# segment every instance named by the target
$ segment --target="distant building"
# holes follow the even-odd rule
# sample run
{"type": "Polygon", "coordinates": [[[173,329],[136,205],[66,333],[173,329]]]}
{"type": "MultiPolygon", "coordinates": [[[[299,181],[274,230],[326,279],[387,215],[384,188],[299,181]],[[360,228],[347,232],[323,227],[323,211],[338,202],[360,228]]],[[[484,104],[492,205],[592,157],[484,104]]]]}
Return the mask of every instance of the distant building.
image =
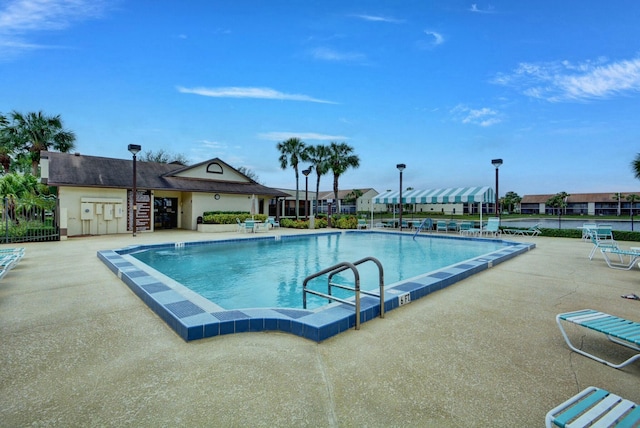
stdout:
{"type": "MultiPolygon", "coordinates": [[[[573,215],[590,215],[594,216],[603,215],[607,215],[630,216],[632,208],[635,215],[640,209],[640,201],[636,201],[633,205],[626,198],[630,193],[640,196],[640,192],[585,193],[571,194],[567,199],[567,206],[562,213],[573,215]]],[[[547,206],[546,202],[555,195],[553,194],[547,194],[543,195],[524,195],[519,207],[522,214],[555,214],[557,209],[547,206]]]]}

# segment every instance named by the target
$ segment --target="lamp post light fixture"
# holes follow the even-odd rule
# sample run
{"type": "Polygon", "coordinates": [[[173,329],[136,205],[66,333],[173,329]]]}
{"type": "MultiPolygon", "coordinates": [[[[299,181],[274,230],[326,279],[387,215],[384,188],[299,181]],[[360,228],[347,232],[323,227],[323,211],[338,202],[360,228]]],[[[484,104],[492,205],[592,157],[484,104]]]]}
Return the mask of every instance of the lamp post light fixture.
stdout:
{"type": "Polygon", "coordinates": [[[132,195],[132,213],[131,213],[133,237],[137,236],[136,235],[137,229],[137,185],[136,156],[141,150],[141,145],[129,144],[128,146],[128,150],[133,156],[133,172],[132,195]]]}
{"type": "Polygon", "coordinates": [[[497,217],[500,217],[499,202],[499,180],[498,171],[499,167],[503,164],[503,160],[501,159],[493,159],[491,162],[492,164],[495,168],[495,184],[496,188],[495,199],[495,213],[497,217]]]}
{"type": "Polygon", "coordinates": [[[311,172],[312,170],[312,166],[307,169],[302,171],[302,172],[305,177],[305,220],[309,220],[309,213],[308,192],[308,176],[311,172]]]}
{"type": "Polygon", "coordinates": [[[406,167],[406,165],[404,164],[397,164],[396,166],[400,173],[399,184],[399,208],[400,206],[399,215],[399,227],[401,232],[402,230],[402,213],[403,209],[402,202],[402,190],[403,184],[402,186],[403,171],[406,167]]]}

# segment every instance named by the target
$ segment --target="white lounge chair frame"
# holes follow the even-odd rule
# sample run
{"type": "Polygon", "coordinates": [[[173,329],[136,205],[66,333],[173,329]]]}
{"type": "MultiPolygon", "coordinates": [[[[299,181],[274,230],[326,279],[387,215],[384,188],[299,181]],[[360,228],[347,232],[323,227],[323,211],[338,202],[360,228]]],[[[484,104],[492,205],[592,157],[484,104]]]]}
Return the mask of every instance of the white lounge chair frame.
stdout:
{"type": "Polygon", "coordinates": [[[611,427],[615,426],[633,427],[640,423],[640,408],[636,403],[622,398],[603,389],[591,386],[587,388],[548,412],[545,418],[546,427],[550,428],[554,426],[561,427],[583,427],[594,426],[611,427]]]}
{"type": "Polygon", "coordinates": [[[639,359],[640,359],[640,323],[620,318],[601,312],[589,309],[579,311],[557,314],[556,321],[567,344],[571,350],[582,355],[617,369],[621,368],[639,359]],[[604,334],[611,341],[639,352],[621,363],[617,364],[603,359],[580,349],[576,348],[571,342],[562,324],[563,320],[604,334]]]}
{"type": "Polygon", "coordinates": [[[612,234],[610,239],[603,240],[599,236],[595,230],[592,230],[589,235],[591,240],[594,245],[589,255],[589,260],[593,260],[592,259],[595,253],[598,248],[602,249],[605,248],[619,249],[618,243],[614,240],[612,234]]]}
{"type": "Polygon", "coordinates": [[[640,251],[618,249],[616,248],[600,248],[602,254],[607,264],[610,268],[624,270],[630,270],[635,264],[637,259],[640,258],[640,251]],[[619,256],[621,262],[612,262],[607,253],[615,254],[619,256]],[[629,256],[629,262],[627,263],[624,262],[624,256],[629,256]]]}
{"type": "Polygon", "coordinates": [[[526,229],[503,229],[503,233],[510,235],[533,236],[538,236],[541,232],[540,228],[539,230],[540,223],[538,223],[526,229]]]}

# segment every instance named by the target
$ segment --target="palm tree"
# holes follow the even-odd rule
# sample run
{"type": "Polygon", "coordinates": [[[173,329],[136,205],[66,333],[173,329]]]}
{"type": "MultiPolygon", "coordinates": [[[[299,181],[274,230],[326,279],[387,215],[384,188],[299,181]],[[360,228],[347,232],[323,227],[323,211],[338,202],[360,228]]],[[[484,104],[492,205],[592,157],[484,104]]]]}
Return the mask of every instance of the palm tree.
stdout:
{"type": "Polygon", "coordinates": [[[40,161],[40,152],[52,149],[62,152],[67,152],[73,149],[76,137],[73,132],[64,129],[60,116],[46,116],[40,111],[36,113],[31,112],[24,115],[14,110],[11,114],[12,123],[7,127],[10,137],[22,151],[28,153],[31,161],[32,175],[38,176],[38,168],[40,161]]]}
{"type": "Polygon", "coordinates": [[[567,208],[567,198],[571,195],[563,191],[563,192],[558,193],[546,201],[546,205],[553,207],[558,209],[558,217],[559,223],[558,228],[561,229],[561,217],[563,208],[567,208]]]}
{"type": "Polygon", "coordinates": [[[634,172],[634,174],[635,178],[640,179],[640,153],[638,153],[635,158],[632,162],[631,165],[634,172]]]}
{"type": "Polygon", "coordinates": [[[328,146],[322,145],[317,145],[315,146],[309,146],[306,151],[307,159],[315,169],[317,176],[315,198],[315,211],[314,215],[317,216],[318,212],[319,192],[321,177],[329,171],[329,164],[328,162],[330,155],[328,146]]]}
{"type": "Polygon", "coordinates": [[[354,150],[352,147],[343,142],[341,143],[331,142],[329,148],[329,167],[332,172],[334,177],[333,184],[334,197],[337,205],[337,212],[340,213],[340,202],[338,198],[338,184],[340,176],[349,168],[358,168],[360,160],[358,156],[353,154],[354,150]]]}
{"type": "Polygon", "coordinates": [[[631,231],[634,231],[634,219],[633,221],[634,215],[634,204],[639,201],[640,201],[640,196],[639,196],[635,194],[628,194],[625,199],[630,202],[630,207],[631,227],[631,231]]]}
{"type": "Polygon", "coordinates": [[[300,161],[306,160],[306,145],[298,138],[289,138],[288,140],[278,143],[277,147],[281,154],[279,159],[282,170],[286,169],[290,164],[293,168],[295,172],[296,190],[296,198],[295,211],[296,221],[299,217],[299,170],[298,166],[300,161]]]}
{"type": "Polygon", "coordinates": [[[7,128],[9,126],[9,122],[5,116],[0,114],[0,165],[3,169],[5,174],[9,172],[11,164],[11,156],[15,150],[15,145],[9,136],[9,132],[7,128]]]}

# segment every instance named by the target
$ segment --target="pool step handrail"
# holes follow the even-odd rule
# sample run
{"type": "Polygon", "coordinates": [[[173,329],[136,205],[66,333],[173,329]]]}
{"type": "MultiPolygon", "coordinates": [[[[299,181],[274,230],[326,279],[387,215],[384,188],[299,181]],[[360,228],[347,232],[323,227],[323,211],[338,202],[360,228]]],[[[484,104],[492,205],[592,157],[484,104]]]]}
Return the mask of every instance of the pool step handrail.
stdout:
{"type": "Polygon", "coordinates": [[[378,266],[379,272],[380,296],[380,317],[384,318],[384,284],[383,267],[379,260],[372,257],[366,257],[353,263],[347,262],[341,262],[320,271],[305,278],[303,285],[303,308],[306,309],[307,305],[307,293],[326,298],[331,302],[336,301],[353,306],[355,306],[356,317],[355,318],[355,329],[360,330],[360,294],[363,293],[368,295],[377,296],[376,294],[366,291],[360,291],[360,276],[356,265],[368,261],[372,261],[378,266]],[[331,278],[336,274],[349,269],[354,273],[354,287],[350,287],[343,285],[330,282],[331,278]],[[330,273],[328,280],[328,293],[324,293],[306,288],[310,280],[330,273]],[[331,287],[336,287],[353,291],[355,292],[355,302],[333,296],[331,293],[331,287]]]}
{"type": "Polygon", "coordinates": [[[415,239],[415,238],[425,225],[429,220],[430,223],[431,219],[427,218],[425,218],[420,224],[416,230],[416,231],[413,236],[414,241],[415,239]]]}
{"type": "MultiPolygon", "coordinates": [[[[380,301],[380,318],[384,318],[384,271],[381,262],[376,258],[369,256],[352,263],[355,266],[370,261],[377,265],[379,274],[379,294],[364,290],[360,290],[360,293],[375,297],[379,297],[380,301]]],[[[329,274],[328,281],[328,293],[331,297],[331,287],[333,286],[344,289],[354,291],[353,288],[341,284],[333,283],[331,280],[333,276],[347,269],[346,267],[336,269],[329,274]]]]}

